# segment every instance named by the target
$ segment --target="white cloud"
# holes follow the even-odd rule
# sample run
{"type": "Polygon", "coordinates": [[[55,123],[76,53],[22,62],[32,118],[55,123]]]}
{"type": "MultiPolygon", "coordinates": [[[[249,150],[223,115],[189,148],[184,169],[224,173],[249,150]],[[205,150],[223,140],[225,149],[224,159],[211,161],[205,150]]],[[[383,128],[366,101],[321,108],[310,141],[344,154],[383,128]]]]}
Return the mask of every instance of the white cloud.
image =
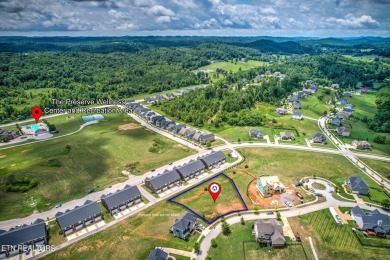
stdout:
{"type": "Polygon", "coordinates": [[[116,27],[116,29],[123,31],[124,30],[134,29],[136,26],[132,23],[125,23],[123,24],[122,24],[116,27]]]}
{"type": "Polygon", "coordinates": [[[186,8],[196,8],[197,6],[193,0],[172,0],[173,3],[181,7],[186,8]]]}
{"type": "Polygon", "coordinates": [[[155,19],[157,21],[155,22],[162,23],[169,22],[171,21],[171,17],[169,16],[160,16],[155,19]]]}
{"type": "Polygon", "coordinates": [[[173,16],[175,14],[172,10],[161,5],[155,5],[146,11],[146,12],[148,15],[161,16],[173,16]]]}
{"type": "Polygon", "coordinates": [[[370,28],[374,28],[379,26],[379,23],[370,16],[366,15],[363,15],[359,17],[356,17],[352,14],[347,14],[344,19],[337,18],[333,17],[326,19],[326,21],[340,25],[343,27],[352,28],[362,28],[366,27],[370,28]]]}

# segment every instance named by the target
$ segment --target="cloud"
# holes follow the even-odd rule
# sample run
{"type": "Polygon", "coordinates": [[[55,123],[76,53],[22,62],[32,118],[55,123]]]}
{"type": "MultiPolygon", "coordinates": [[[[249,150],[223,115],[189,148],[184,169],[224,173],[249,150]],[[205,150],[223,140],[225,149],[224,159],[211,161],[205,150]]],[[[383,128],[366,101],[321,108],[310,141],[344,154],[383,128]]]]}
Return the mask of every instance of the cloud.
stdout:
{"type": "Polygon", "coordinates": [[[147,10],[146,12],[148,15],[161,16],[173,16],[175,13],[170,9],[163,7],[165,6],[159,5],[155,5],[147,10]]]}
{"type": "Polygon", "coordinates": [[[178,35],[194,30],[201,31],[203,36],[207,30],[212,35],[217,35],[221,33],[239,35],[239,32],[258,34],[275,34],[279,35],[299,33],[305,35],[323,30],[333,36],[338,35],[342,36],[351,31],[355,34],[380,34],[390,36],[390,20],[387,13],[390,8],[390,0],[301,0],[297,1],[279,0],[136,0],[62,0],[58,1],[48,0],[0,0],[0,34],[6,35],[10,32],[25,34],[31,31],[59,31],[59,33],[68,31],[89,34],[95,33],[104,34],[137,34],[146,31],[148,35],[154,32],[167,32],[178,35]]]}
{"type": "Polygon", "coordinates": [[[355,17],[353,14],[347,14],[344,19],[336,18],[332,17],[327,19],[326,21],[340,25],[343,27],[350,28],[375,28],[379,27],[380,24],[370,16],[367,15],[363,15],[359,17],[355,17]]]}

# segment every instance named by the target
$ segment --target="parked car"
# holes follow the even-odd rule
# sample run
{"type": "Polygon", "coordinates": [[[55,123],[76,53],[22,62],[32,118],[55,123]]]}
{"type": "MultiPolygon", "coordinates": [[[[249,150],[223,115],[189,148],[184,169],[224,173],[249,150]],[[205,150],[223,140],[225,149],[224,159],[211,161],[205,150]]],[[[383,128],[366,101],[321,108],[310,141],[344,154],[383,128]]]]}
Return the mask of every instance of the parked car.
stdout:
{"type": "Polygon", "coordinates": [[[270,211],[265,214],[269,215],[273,215],[275,213],[272,211],[270,211]]]}
{"type": "Polygon", "coordinates": [[[172,162],[170,163],[168,164],[171,165],[174,163],[172,162]]]}
{"type": "Polygon", "coordinates": [[[90,194],[94,192],[94,189],[89,189],[87,192],[87,194],[90,194]]]}
{"type": "Polygon", "coordinates": [[[333,184],[332,183],[328,183],[329,186],[332,187],[333,187],[333,184]]]}
{"type": "Polygon", "coordinates": [[[151,172],[154,172],[155,170],[156,169],[152,169],[151,172]]]}
{"type": "Polygon", "coordinates": [[[55,205],[55,208],[58,208],[62,206],[62,204],[59,204],[55,205]]]}
{"type": "Polygon", "coordinates": [[[319,197],[323,197],[323,194],[319,193],[315,193],[315,195],[319,197]]]}

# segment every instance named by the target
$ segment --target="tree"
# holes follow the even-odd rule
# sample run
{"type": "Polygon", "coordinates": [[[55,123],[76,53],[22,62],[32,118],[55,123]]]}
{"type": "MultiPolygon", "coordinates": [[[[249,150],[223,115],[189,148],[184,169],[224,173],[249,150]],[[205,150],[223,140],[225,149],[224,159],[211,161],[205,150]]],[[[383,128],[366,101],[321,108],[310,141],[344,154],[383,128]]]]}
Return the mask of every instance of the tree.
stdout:
{"type": "Polygon", "coordinates": [[[386,208],[390,208],[390,200],[388,199],[386,199],[382,201],[381,204],[382,206],[386,208]]]}
{"type": "Polygon", "coordinates": [[[70,145],[66,145],[65,149],[67,152],[69,154],[71,150],[72,149],[70,145]]]}
{"type": "Polygon", "coordinates": [[[224,235],[228,235],[231,234],[231,229],[229,224],[224,220],[222,222],[222,230],[224,235]]]}
{"type": "Polygon", "coordinates": [[[241,141],[240,137],[239,139],[238,137],[237,142],[240,143],[241,141]]]}
{"type": "Polygon", "coordinates": [[[281,219],[281,215],[279,211],[276,211],[277,219],[279,222],[281,219]]]}
{"type": "Polygon", "coordinates": [[[197,252],[200,250],[200,246],[199,242],[195,242],[194,245],[194,247],[193,247],[196,253],[197,252]]]}
{"type": "Polygon", "coordinates": [[[241,224],[244,225],[245,225],[245,222],[243,216],[241,218],[241,224]]]}
{"type": "Polygon", "coordinates": [[[386,141],[386,136],[382,135],[376,135],[375,137],[374,135],[373,141],[376,143],[380,144],[384,144],[386,141]]]}
{"type": "Polygon", "coordinates": [[[260,213],[259,212],[259,208],[256,206],[253,208],[256,214],[260,213]]]}
{"type": "Polygon", "coordinates": [[[217,240],[213,238],[212,240],[211,238],[211,244],[213,248],[216,248],[218,246],[216,241],[217,240]]]}
{"type": "Polygon", "coordinates": [[[206,147],[209,148],[211,147],[211,142],[209,141],[207,142],[206,143],[206,147]]]}

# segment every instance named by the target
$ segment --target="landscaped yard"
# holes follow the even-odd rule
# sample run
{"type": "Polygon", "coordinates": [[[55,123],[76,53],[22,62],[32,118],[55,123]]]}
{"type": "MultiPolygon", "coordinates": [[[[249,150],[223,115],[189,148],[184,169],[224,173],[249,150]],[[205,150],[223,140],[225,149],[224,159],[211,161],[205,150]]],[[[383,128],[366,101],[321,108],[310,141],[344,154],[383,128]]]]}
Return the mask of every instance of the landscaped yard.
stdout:
{"type": "Polygon", "coordinates": [[[218,135],[219,136],[225,139],[230,142],[238,142],[239,140],[242,142],[250,141],[257,142],[266,142],[266,139],[261,139],[251,138],[249,135],[249,130],[253,129],[255,130],[259,130],[262,132],[263,136],[267,134],[270,138],[271,142],[273,142],[273,135],[272,130],[271,128],[263,127],[231,127],[217,133],[218,135]]]}
{"type": "Polygon", "coordinates": [[[286,246],[285,248],[269,249],[265,247],[260,247],[256,241],[254,235],[252,235],[252,226],[255,221],[246,221],[244,226],[239,223],[231,226],[232,233],[228,236],[220,234],[216,239],[217,244],[217,248],[211,247],[208,254],[208,255],[212,260],[225,259],[246,259],[244,260],[253,259],[306,259],[304,250],[300,245],[286,246]]]}
{"type": "MultiPolygon", "coordinates": [[[[256,176],[269,175],[277,175],[282,183],[289,184],[297,183],[302,178],[306,176],[311,176],[314,174],[318,177],[322,177],[335,183],[340,187],[349,176],[361,176],[371,188],[370,194],[373,201],[378,203],[387,197],[383,192],[379,191],[380,187],[366,175],[355,167],[352,163],[342,156],[337,155],[299,151],[295,151],[269,148],[245,148],[237,150],[246,158],[244,163],[240,164],[237,168],[243,169],[256,176]],[[248,164],[248,168],[243,167],[248,164]]],[[[248,184],[253,178],[237,170],[236,176],[234,180],[241,193],[246,194],[248,184]]],[[[354,199],[351,195],[346,194],[342,188],[340,194],[347,198],[354,199]]],[[[364,196],[363,199],[369,201],[368,197],[364,196]]],[[[249,199],[244,194],[243,199],[249,199]]]]}
{"type": "Polygon", "coordinates": [[[331,107],[325,104],[329,101],[333,101],[334,97],[334,92],[332,89],[330,94],[325,94],[325,90],[321,88],[314,94],[305,96],[305,98],[299,100],[299,103],[300,101],[302,107],[299,111],[303,113],[303,115],[317,119],[324,115],[324,111],[330,112],[331,107]],[[322,99],[321,100],[317,97],[322,97],[322,99]]]}
{"type": "Polygon", "coordinates": [[[38,186],[27,192],[4,192],[4,183],[0,192],[0,205],[2,209],[1,220],[29,215],[35,210],[46,210],[58,203],[62,203],[85,195],[88,189],[100,190],[112,184],[126,180],[128,177],[122,174],[122,170],[135,168],[133,174],[142,174],[147,171],[193,154],[192,150],[144,128],[123,131],[118,130],[118,126],[136,122],[128,116],[121,114],[105,115],[106,119],[98,124],[89,126],[78,133],[70,136],[0,151],[0,177],[7,183],[10,175],[14,175],[16,180],[21,180],[25,177],[38,180],[38,186]]]}
{"type": "Polygon", "coordinates": [[[189,241],[185,241],[174,237],[169,231],[169,229],[177,218],[186,211],[184,209],[174,204],[163,201],[150,207],[139,213],[126,219],[115,225],[95,234],[52,254],[48,255],[45,259],[125,259],[147,259],[151,250],[157,247],[168,247],[187,251],[191,251],[196,240],[200,234],[196,232],[190,236],[189,241]]]}
{"type": "Polygon", "coordinates": [[[303,238],[303,244],[309,244],[307,237],[311,236],[313,238],[315,246],[319,259],[343,259],[347,260],[352,259],[382,259],[388,255],[388,249],[377,247],[363,247],[359,242],[352,230],[350,225],[337,224],[328,209],[323,210],[293,218],[289,218],[289,221],[294,233],[298,232],[303,238]]]}
{"type": "Polygon", "coordinates": [[[347,127],[350,131],[350,137],[339,137],[343,142],[347,144],[351,144],[355,140],[367,140],[372,146],[372,150],[368,150],[363,152],[382,154],[389,156],[390,154],[390,133],[377,133],[369,129],[366,124],[359,120],[352,118],[348,120],[343,120],[343,126],[347,127]],[[377,135],[382,135],[386,136],[386,144],[380,144],[374,143],[373,139],[377,135]]]}
{"type": "MultiPolygon", "coordinates": [[[[211,222],[217,218],[218,216],[226,214],[232,211],[239,210],[244,210],[245,206],[242,202],[235,188],[230,179],[223,175],[220,175],[204,183],[199,186],[192,188],[181,195],[173,199],[174,201],[185,205],[190,208],[198,214],[206,219],[211,222]],[[209,193],[207,187],[213,182],[218,182],[221,186],[221,190],[220,194],[215,203],[209,193]]],[[[236,177],[232,173],[231,178],[236,177]]]]}
{"type": "Polygon", "coordinates": [[[318,183],[313,183],[312,186],[314,189],[321,190],[326,190],[326,186],[322,184],[318,183]]]}

